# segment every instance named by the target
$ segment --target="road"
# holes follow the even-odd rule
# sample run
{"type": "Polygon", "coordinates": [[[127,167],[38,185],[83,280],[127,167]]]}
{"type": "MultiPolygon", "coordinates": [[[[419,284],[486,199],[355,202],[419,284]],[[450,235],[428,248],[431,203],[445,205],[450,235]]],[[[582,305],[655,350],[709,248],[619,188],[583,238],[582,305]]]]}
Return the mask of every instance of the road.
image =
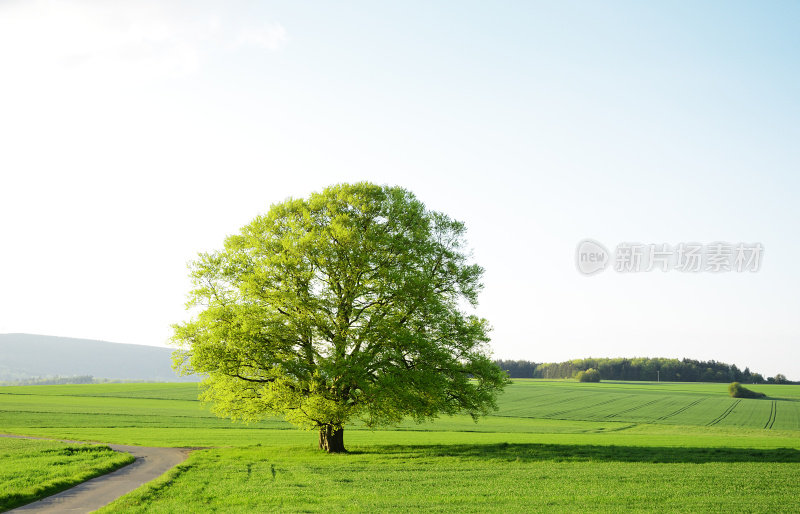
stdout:
{"type": "MultiPolygon", "coordinates": [[[[183,448],[150,447],[107,444],[113,450],[132,454],[135,458],[134,462],[108,474],[96,477],[64,491],[15,509],[9,512],[56,513],[87,513],[98,509],[144,484],[162,475],[171,468],[185,460],[191,450],[183,448]]],[[[33,439],[42,439],[44,438],[4,435],[0,437],[15,437],[33,439]]],[[[78,441],[64,441],[72,444],[78,441]]]]}

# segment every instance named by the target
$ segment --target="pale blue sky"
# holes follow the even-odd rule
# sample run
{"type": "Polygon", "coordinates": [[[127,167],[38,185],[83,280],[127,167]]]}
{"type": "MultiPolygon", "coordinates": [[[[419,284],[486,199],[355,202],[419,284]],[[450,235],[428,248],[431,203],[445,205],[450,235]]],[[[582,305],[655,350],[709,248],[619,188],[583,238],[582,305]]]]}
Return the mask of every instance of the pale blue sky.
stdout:
{"type": "Polygon", "coordinates": [[[715,359],[800,380],[800,244],[797,239],[800,92],[800,6],[792,2],[302,2],[0,2],[0,254],[0,332],[27,332],[163,345],[171,323],[182,319],[187,263],[197,251],[213,248],[272,203],[343,181],[367,180],[409,187],[430,207],[466,221],[477,262],[486,267],[486,287],[479,310],[495,327],[492,346],[497,357],[549,361],[590,356],[658,356],[715,359]],[[586,278],[575,270],[574,246],[588,236],[613,248],[617,243],[760,242],[766,247],[762,270],[753,274],[606,273],[586,278]]]}

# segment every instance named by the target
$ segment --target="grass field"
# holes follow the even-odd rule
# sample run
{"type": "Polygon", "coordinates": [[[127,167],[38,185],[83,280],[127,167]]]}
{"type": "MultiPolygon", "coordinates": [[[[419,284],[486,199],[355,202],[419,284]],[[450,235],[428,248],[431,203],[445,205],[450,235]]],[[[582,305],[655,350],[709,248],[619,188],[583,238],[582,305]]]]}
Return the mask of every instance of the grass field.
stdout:
{"type": "Polygon", "coordinates": [[[516,380],[500,399],[500,411],[476,424],[467,416],[446,417],[429,424],[406,424],[377,432],[353,426],[344,432],[349,455],[325,455],[315,449],[317,434],[298,430],[277,419],[244,426],[216,418],[196,400],[196,384],[118,384],[11,387],[0,388],[0,431],[124,444],[219,447],[197,451],[167,476],[117,501],[108,511],[194,512],[199,511],[346,511],[416,509],[447,511],[593,511],[624,510],[800,512],[800,386],[768,385],[752,387],[769,395],[767,400],[731,399],[724,384],[608,382],[587,384],[565,381],[516,380]]]}
{"type": "Polygon", "coordinates": [[[611,420],[638,423],[735,427],[800,430],[800,386],[770,385],[752,386],[770,397],[766,400],[735,399],[728,396],[726,384],[692,383],[607,382],[596,384],[575,383],[566,381],[545,383],[541,381],[518,381],[517,386],[508,390],[504,397],[501,415],[515,417],[576,420],[607,421],[611,420]]]}
{"type": "Polygon", "coordinates": [[[32,440],[8,438],[0,438],[0,511],[9,509],[62,490],[89,479],[116,469],[135,460],[131,455],[112,451],[108,446],[72,444],[50,441],[32,440]]]}

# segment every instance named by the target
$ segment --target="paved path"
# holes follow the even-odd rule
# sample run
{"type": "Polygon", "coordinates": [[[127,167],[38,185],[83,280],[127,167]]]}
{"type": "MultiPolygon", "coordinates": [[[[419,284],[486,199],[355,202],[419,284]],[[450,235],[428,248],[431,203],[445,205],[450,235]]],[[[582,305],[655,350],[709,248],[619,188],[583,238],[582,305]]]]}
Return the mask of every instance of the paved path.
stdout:
{"type": "MultiPolygon", "coordinates": [[[[113,501],[121,496],[158,477],[187,458],[190,450],[182,448],[149,447],[108,444],[112,450],[131,453],[136,458],[134,462],[108,474],[96,477],[64,491],[15,509],[9,512],[64,513],[89,513],[113,501]]],[[[0,437],[16,437],[34,439],[44,438],[4,435],[0,437]]],[[[78,441],[64,441],[73,443],[78,441]]]]}

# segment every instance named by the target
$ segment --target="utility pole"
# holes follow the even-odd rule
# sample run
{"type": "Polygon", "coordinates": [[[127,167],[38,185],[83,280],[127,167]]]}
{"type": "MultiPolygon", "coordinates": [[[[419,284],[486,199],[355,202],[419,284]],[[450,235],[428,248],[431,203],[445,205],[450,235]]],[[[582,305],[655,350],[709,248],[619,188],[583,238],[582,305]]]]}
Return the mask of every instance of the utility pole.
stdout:
{"type": "Polygon", "coordinates": [[[659,384],[660,382],[660,370],[657,370],[657,380],[659,384]]]}

